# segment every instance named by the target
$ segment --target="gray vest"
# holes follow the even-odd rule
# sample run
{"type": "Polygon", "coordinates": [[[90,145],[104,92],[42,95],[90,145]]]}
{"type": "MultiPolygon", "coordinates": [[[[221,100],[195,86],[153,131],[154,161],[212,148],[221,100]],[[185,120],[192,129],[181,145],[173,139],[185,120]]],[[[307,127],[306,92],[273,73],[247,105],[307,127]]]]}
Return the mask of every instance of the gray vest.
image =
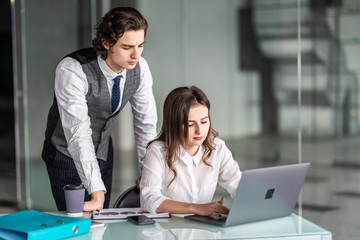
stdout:
{"type": "MultiPolygon", "coordinates": [[[[127,70],[126,81],[124,88],[122,99],[122,103],[118,112],[112,115],[110,96],[106,78],[102,73],[97,61],[97,56],[95,52],[92,48],[86,48],[74,52],[66,56],[77,60],[81,65],[85,74],[86,74],[88,83],[88,92],[86,95],[88,110],[88,114],[90,118],[92,134],[92,139],[95,149],[96,155],[98,159],[106,160],[108,152],[111,130],[113,122],[113,118],[119,113],[134,94],[138,88],[140,83],[140,68],[138,63],[133,70],[127,70]]],[[[61,121],[59,114],[56,97],[54,96],[53,104],[49,110],[47,126],[45,134],[45,138],[47,142],[52,144],[57,150],[71,158],[71,156],[67,148],[68,146],[64,134],[61,121]]]]}

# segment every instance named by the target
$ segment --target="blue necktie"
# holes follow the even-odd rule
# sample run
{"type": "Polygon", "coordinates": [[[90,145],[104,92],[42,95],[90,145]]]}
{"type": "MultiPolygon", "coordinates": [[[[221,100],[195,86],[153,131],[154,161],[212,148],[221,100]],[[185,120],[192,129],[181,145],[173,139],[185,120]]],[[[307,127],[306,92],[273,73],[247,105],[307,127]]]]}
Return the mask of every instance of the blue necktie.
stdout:
{"type": "Polygon", "coordinates": [[[113,112],[117,109],[120,99],[120,85],[119,87],[120,80],[122,77],[122,75],[120,75],[115,78],[114,79],[114,84],[112,90],[112,97],[111,101],[112,107],[112,112],[113,112]]]}

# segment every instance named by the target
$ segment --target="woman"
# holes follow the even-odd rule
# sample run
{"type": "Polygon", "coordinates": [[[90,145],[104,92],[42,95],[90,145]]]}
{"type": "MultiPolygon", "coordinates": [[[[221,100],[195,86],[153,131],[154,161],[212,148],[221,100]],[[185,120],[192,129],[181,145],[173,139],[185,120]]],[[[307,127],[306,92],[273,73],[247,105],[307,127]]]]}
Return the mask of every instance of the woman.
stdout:
{"type": "Polygon", "coordinates": [[[158,137],[148,144],[147,151],[144,161],[140,186],[141,192],[141,204],[143,209],[153,213],[169,212],[175,214],[196,214],[205,216],[227,214],[229,209],[223,205],[225,198],[215,202],[211,202],[216,188],[217,183],[228,191],[233,199],[242,174],[237,163],[232,157],[232,154],[223,141],[216,137],[218,133],[212,129],[210,115],[210,102],[204,93],[198,88],[194,86],[177,88],[170,92],[165,101],[163,111],[163,123],[161,131],[158,137]]]}

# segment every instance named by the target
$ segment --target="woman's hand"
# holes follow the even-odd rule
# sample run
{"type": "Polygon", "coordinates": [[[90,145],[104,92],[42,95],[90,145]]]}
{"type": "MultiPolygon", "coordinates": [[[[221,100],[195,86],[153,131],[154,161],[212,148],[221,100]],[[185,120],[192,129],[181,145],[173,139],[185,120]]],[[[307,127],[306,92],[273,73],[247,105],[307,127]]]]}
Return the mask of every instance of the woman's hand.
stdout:
{"type": "Polygon", "coordinates": [[[91,200],[89,201],[84,202],[84,206],[83,210],[86,211],[90,211],[103,209],[103,206],[105,198],[104,191],[96,191],[91,194],[91,200]]]}
{"type": "Polygon", "coordinates": [[[212,202],[205,204],[197,204],[193,206],[193,212],[198,215],[209,216],[211,215],[216,216],[220,216],[220,214],[228,214],[229,210],[230,209],[226,207],[222,204],[225,202],[225,198],[223,197],[222,199],[216,202],[212,202]]]}

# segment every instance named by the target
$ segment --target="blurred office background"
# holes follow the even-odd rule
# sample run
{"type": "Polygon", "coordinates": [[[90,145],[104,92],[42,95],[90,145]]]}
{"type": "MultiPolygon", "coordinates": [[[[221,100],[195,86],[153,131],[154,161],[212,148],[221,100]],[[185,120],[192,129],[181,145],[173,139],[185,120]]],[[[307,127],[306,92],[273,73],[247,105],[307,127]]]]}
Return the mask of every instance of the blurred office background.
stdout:
{"type": "MultiPolygon", "coordinates": [[[[212,104],[211,114],[214,127],[232,151],[242,170],[260,167],[311,161],[311,167],[295,212],[332,232],[334,239],[358,239],[360,235],[357,210],[360,203],[360,110],[359,106],[360,60],[360,3],[355,0],[206,0],[57,0],[9,0],[0,2],[1,19],[0,23],[1,45],[0,64],[2,83],[0,90],[0,214],[26,209],[49,211],[56,209],[51,193],[46,169],[41,157],[47,114],[53,95],[54,69],[63,56],[77,49],[90,46],[94,33],[94,26],[109,9],[116,6],[131,6],[137,8],[148,20],[149,26],[143,55],[149,63],[154,81],[154,93],[157,103],[159,130],[162,122],[162,104],[169,91],[176,87],[186,85],[196,85],[206,92],[212,104]]],[[[112,201],[123,191],[134,184],[137,178],[131,112],[128,106],[119,116],[113,134],[116,152],[112,201]]],[[[225,194],[222,189],[218,189],[215,199],[225,194]]]]}

